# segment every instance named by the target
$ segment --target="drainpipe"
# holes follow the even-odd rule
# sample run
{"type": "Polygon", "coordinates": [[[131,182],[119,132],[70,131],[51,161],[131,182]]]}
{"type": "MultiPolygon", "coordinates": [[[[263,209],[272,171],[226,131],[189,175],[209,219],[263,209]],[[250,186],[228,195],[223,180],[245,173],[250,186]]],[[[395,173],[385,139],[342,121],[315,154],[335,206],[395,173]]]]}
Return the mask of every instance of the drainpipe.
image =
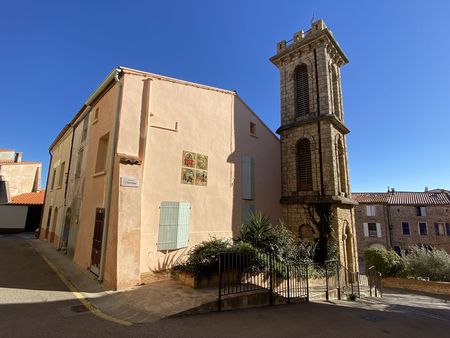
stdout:
{"type": "Polygon", "coordinates": [[[112,134],[111,138],[112,142],[109,155],[110,157],[109,169],[107,174],[106,183],[105,199],[104,204],[105,214],[103,231],[102,238],[100,265],[98,280],[99,282],[103,282],[106,256],[106,250],[108,235],[111,204],[111,200],[114,168],[115,158],[118,140],[118,129],[120,117],[121,104],[122,100],[123,85],[119,77],[122,69],[116,68],[114,78],[118,87],[117,92],[115,113],[114,114],[115,118],[111,134],[112,134]]]}

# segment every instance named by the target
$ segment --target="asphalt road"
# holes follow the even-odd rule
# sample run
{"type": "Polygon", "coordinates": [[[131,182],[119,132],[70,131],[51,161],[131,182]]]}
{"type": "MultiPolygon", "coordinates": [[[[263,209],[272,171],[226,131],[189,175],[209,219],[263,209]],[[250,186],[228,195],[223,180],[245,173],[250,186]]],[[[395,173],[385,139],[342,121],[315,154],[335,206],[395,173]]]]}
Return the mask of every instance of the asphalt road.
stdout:
{"type": "Polygon", "coordinates": [[[337,304],[323,303],[313,303],[252,309],[161,320],[155,323],[136,325],[125,327],[99,318],[87,311],[29,244],[19,236],[0,236],[0,337],[297,337],[301,336],[314,337],[380,337],[384,336],[407,337],[448,337],[450,330],[450,302],[444,299],[423,295],[417,296],[412,294],[391,292],[389,297],[383,298],[384,302],[364,303],[341,302],[337,304]]]}

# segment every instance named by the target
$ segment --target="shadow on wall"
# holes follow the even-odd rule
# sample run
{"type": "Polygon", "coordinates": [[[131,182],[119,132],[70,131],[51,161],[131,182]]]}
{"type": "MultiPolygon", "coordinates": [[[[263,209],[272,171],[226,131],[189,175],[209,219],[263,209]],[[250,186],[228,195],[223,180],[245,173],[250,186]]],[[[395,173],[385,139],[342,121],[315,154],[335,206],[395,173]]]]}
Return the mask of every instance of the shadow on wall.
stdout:
{"type": "Polygon", "coordinates": [[[234,96],[232,123],[233,125],[231,144],[233,150],[226,162],[234,164],[234,169],[230,169],[230,183],[233,187],[232,220],[232,231],[234,239],[238,236],[241,225],[250,211],[259,211],[269,216],[272,222],[279,222],[281,209],[280,203],[281,193],[281,146],[278,138],[255,114],[238,96],[234,96]],[[243,163],[246,156],[247,162],[243,163]]]}

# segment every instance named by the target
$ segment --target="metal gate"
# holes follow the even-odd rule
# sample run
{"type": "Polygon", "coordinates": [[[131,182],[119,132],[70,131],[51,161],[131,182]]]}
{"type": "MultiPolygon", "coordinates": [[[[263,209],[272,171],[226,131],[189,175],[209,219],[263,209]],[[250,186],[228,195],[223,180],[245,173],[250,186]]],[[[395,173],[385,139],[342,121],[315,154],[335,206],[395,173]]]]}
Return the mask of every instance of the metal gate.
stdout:
{"type": "Polygon", "coordinates": [[[269,296],[270,305],[274,304],[274,298],[289,303],[308,300],[308,268],[306,264],[288,264],[277,259],[272,255],[261,253],[221,253],[219,257],[219,286],[218,299],[219,311],[221,310],[222,300],[223,296],[255,291],[267,292],[269,296]]]}

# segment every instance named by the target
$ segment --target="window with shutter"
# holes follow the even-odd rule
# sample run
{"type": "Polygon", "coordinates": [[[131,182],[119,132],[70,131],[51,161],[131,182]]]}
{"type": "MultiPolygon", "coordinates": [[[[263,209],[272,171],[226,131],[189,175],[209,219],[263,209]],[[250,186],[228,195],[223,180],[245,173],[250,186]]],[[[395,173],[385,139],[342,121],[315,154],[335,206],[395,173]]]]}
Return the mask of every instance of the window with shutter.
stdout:
{"type": "Polygon", "coordinates": [[[369,234],[368,223],[363,223],[364,236],[367,237],[369,237],[369,234]]]}
{"type": "Polygon", "coordinates": [[[295,100],[295,104],[296,112],[297,116],[309,114],[309,94],[308,75],[308,71],[307,66],[303,64],[299,66],[295,69],[294,78],[295,100]]]}
{"type": "Polygon", "coordinates": [[[313,191],[312,171],[311,148],[310,141],[305,138],[298,140],[297,147],[296,157],[297,167],[297,187],[298,191],[313,191]]]}
{"type": "Polygon", "coordinates": [[[255,163],[254,159],[250,156],[243,156],[242,159],[242,198],[246,200],[252,200],[255,198],[254,185],[254,173],[255,163]]]}
{"type": "Polygon", "coordinates": [[[366,215],[369,216],[376,216],[376,206],[374,205],[367,205],[366,208],[366,215]]]}
{"type": "Polygon", "coordinates": [[[188,246],[189,230],[190,204],[186,202],[180,202],[162,201],[160,207],[160,221],[157,247],[158,251],[184,248],[188,246]]]}
{"type": "Polygon", "coordinates": [[[450,224],[448,223],[445,224],[446,230],[447,237],[448,236],[450,236],[450,224]]]}
{"type": "Polygon", "coordinates": [[[244,204],[242,205],[241,214],[241,222],[244,223],[246,222],[252,213],[255,213],[255,207],[254,205],[244,204]]]}
{"type": "Polygon", "coordinates": [[[378,237],[377,224],[378,223],[368,223],[368,237],[378,237]]]}

